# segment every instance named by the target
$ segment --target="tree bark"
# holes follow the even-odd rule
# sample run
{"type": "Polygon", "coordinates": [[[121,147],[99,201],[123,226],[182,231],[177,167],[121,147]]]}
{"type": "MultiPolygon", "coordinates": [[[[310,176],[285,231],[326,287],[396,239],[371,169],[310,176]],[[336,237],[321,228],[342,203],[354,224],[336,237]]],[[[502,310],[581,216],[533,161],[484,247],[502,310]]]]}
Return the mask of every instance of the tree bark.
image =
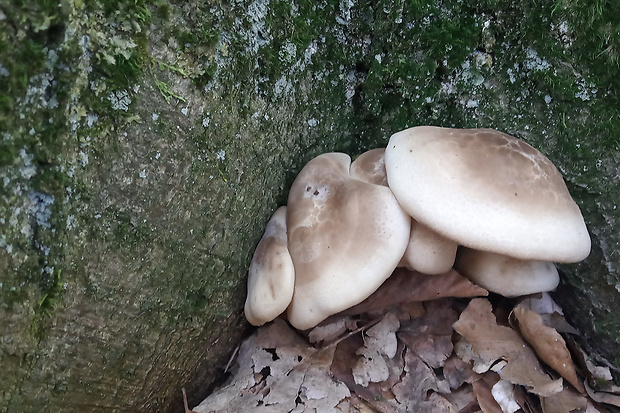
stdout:
{"type": "Polygon", "coordinates": [[[181,411],[181,387],[186,387],[191,405],[204,398],[249,327],[242,314],[247,266],[271,212],[284,203],[293,178],[308,160],[323,152],[344,151],[354,156],[367,149],[384,146],[392,133],[416,125],[495,128],[522,138],[548,155],[562,172],[583,213],[593,238],[593,254],[580,265],[562,265],[563,280],[556,298],[596,352],[620,367],[616,350],[620,342],[620,287],[619,182],[618,53],[620,41],[611,31],[620,6],[609,3],[606,10],[552,0],[519,4],[505,0],[470,1],[294,2],[270,0],[223,2],[66,1],[59,5],[41,1],[25,4],[12,0],[0,7],[0,371],[0,412],[65,411],[181,411]]]}

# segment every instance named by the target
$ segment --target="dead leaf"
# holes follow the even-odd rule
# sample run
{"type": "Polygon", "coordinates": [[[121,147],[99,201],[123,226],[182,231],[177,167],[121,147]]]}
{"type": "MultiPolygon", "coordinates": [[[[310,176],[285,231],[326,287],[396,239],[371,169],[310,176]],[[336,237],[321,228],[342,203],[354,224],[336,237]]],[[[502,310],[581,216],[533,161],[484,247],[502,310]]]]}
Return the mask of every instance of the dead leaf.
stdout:
{"type": "Polygon", "coordinates": [[[402,303],[414,301],[428,301],[446,297],[467,297],[488,296],[488,291],[474,284],[454,270],[438,275],[428,275],[398,267],[376,292],[359,304],[340,314],[353,315],[381,311],[402,303]]]}
{"type": "Polygon", "coordinates": [[[347,324],[349,319],[345,317],[340,317],[340,318],[333,320],[333,322],[326,324],[322,324],[314,328],[309,332],[308,337],[310,343],[329,342],[334,340],[343,335],[347,330],[347,324]]]}
{"type": "Polygon", "coordinates": [[[240,348],[234,375],[229,384],[208,397],[198,406],[194,408],[195,413],[216,412],[290,412],[301,406],[319,411],[329,411],[350,395],[348,388],[344,384],[333,379],[329,373],[329,367],[333,360],[335,346],[328,346],[318,350],[311,347],[297,332],[293,330],[282,320],[275,320],[272,324],[259,328],[256,334],[243,342],[240,348]]]}
{"type": "Polygon", "coordinates": [[[480,375],[472,370],[472,366],[464,361],[456,355],[453,355],[447,359],[443,367],[443,373],[450,386],[451,389],[458,389],[465,383],[470,384],[480,379],[480,375]]]}
{"type": "Polygon", "coordinates": [[[182,394],[184,406],[185,413],[198,413],[194,411],[189,409],[187,399],[185,388],[182,388],[182,394]]]}
{"type": "Polygon", "coordinates": [[[500,380],[492,386],[491,391],[492,396],[500,407],[503,413],[513,413],[521,408],[517,402],[515,398],[515,385],[505,380],[500,380]]]}
{"type": "Polygon", "coordinates": [[[417,355],[410,351],[406,351],[404,359],[405,360],[404,375],[401,382],[394,385],[392,390],[397,401],[402,406],[404,411],[426,413],[424,412],[434,413],[455,411],[455,407],[438,393],[437,377],[431,368],[424,363],[417,355]]]}
{"type": "Polygon", "coordinates": [[[518,333],[510,328],[497,325],[490,302],[485,299],[478,298],[472,300],[454,325],[454,329],[471,343],[474,351],[484,360],[490,363],[499,360],[504,360],[508,363],[499,372],[501,378],[512,383],[527,386],[530,391],[541,396],[548,396],[561,390],[563,385],[561,379],[553,380],[543,371],[533,350],[526,344],[518,333]]]}
{"type": "Polygon", "coordinates": [[[388,313],[381,321],[367,331],[364,339],[365,345],[356,350],[356,354],[363,356],[358,361],[353,368],[353,376],[356,384],[367,387],[370,382],[378,383],[387,380],[389,376],[389,368],[387,359],[391,359],[396,355],[397,345],[397,340],[395,332],[399,329],[400,325],[399,321],[394,314],[388,313]]]}
{"type": "Polygon", "coordinates": [[[519,329],[525,341],[533,347],[539,358],[573,385],[580,393],[584,393],[585,389],[578,379],[570,353],[562,336],[554,329],[545,325],[540,315],[520,304],[513,309],[513,313],[518,321],[519,329]]]}
{"type": "Polygon", "coordinates": [[[484,377],[479,380],[475,381],[472,385],[474,393],[478,401],[479,406],[483,413],[503,413],[501,408],[493,396],[491,390],[494,384],[499,381],[499,377],[494,372],[488,372],[484,377]]]}
{"type": "Polygon", "coordinates": [[[618,407],[620,407],[620,395],[612,393],[601,391],[596,391],[590,387],[588,383],[584,382],[587,393],[594,402],[602,403],[618,407]]]}
{"type": "Polygon", "coordinates": [[[568,387],[555,394],[541,398],[541,406],[544,413],[568,413],[577,410],[582,411],[586,409],[587,403],[587,399],[576,391],[568,387]]]}
{"type": "Polygon", "coordinates": [[[445,361],[453,351],[452,337],[453,331],[452,325],[458,320],[458,315],[452,307],[452,300],[435,300],[423,303],[427,312],[422,316],[403,322],[401,328],[398,333],[398,337],[405,343],[410,350],[414,352],[427,364],[433,368],[438,368],[443,366],[445,361]]]}
{"type": "Polygon", "coordinates": [[[548,293],[544,292],[527,298],[521,301],[517,306],[526,308],[540,315],[545,325],[554,329],[560,333],[568,333],[578,335],[578,331],[568,323],[564,317],[562,309],[552,298],[548,293]]]}
{"type": "Polygon", "coordinates": [[[403,350],[402,342],[397,348],[395,357],[388,359],[389,372],[390,372],[388,379],[384,382],[378,383],[369,382],[367,387],[359,385],[355,382],[352,371],[352,367],[356,365],[361,356],[356,355],[356,351],[365,345],[361,334],[356,334],[338,343],[336,349],[334,356],[334,361],[331,366],[330,371],[336,379],[345,383],[351,391],[352,395],[356,395],[362,399],[376,410],[385,413],[398,412],[398,405],[393,401],[394,397],[389,390],[394,384],[399,382],[403,373],[404,363],[402,356],[403,350]]]}
{"type": "Polygon", "coordinates": [[[453,389],[450,393],[442,394],[442,397],[449,401],[456,409],[460,413],[470,413],[479,412],[480,410],[477,398],[476,397],[470,384],[467,384],[462,386],[457,389],[453,389]]]}

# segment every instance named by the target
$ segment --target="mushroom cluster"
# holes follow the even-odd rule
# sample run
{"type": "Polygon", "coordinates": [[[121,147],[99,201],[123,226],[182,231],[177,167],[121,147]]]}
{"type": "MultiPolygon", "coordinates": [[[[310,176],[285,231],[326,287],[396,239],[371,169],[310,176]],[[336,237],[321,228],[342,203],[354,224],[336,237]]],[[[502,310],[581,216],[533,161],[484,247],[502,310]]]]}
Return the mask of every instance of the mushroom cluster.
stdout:
{"type": "Polygon", "coordinates": [[[250,324],[261,325],[284,313],[292,325],[301,330],[312,328],[328,317],[356,305],[368,297],[400,266],[431,276],[447,272],[453,268],[476,284],[490,291],[509,297],[553,290],[560,281],[554,262],[568,263],[583,260],[590,252],[590,238],[580,211],[568,191],[560,173],[544,155],[521,140],[491,129],[455,129],[419,126],[393,134],[386,149],[375,149],[362,154],[353,163],[347,154],[327,153],[314,158],[301,170],[290,190],[287,206],[276,211],[258,245],[250,266],[245,314],[250,324]]]}

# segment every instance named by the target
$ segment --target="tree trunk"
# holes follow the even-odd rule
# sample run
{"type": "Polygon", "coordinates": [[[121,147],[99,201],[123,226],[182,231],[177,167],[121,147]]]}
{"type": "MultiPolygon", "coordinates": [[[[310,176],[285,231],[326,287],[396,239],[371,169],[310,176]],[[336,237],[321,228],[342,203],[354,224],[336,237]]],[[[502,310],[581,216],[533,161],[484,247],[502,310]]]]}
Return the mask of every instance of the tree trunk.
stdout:
{"type": "Polygon", "coordinates": [[[620,235],[615,226],[620,216],[620,129],[617,73],[620,38],[613,32],[620,7],[613,1],[600,8],[557,1],[515,2],[504,0],[468,1],[292,2],[280,0],[183,2],[104,1],[26,2],[10,1],[0,6],[0,318],[0,412],[75,411],[179,411],[182,407],[180,387],[187,387],[191,405],[203,399],[248,328],[242,313],[247,265],[270,214],[284,202],[293,177],[310,158],[327,151],[343,151],[353,155],[385,144],[392,133],[416,125],[495,128],[522,138],[548,155],[561,171],[582,210],[593,239],[593,254],[580,265],[562,265],[563,281],[556,298],[599,354],[620,367],[616,350],[620,344],[620,235]]]}

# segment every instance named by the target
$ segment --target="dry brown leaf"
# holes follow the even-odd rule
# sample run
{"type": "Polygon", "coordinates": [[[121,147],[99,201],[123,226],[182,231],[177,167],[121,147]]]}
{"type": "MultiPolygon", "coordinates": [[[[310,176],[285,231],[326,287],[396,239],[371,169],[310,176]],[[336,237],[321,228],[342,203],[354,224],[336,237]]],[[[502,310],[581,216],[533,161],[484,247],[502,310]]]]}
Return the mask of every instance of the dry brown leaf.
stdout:
{"type": "Polygon", "coordinates": [[[454,325],[454,329],[471,343],[474,351],[484,360],[491,363],[497,360],[504,360],[508,363],[499,372],[500,376],[514,384],[526,385],[530,391],[541,396],[547,396],[562,390],[562,380],[553,380],[543,371],[533,350],[526,344],[518,333],[510,328],[497,325],[490,302],[485,299],[478,298],[472,300],[454,325]]]}
{"type": "Polygon", "coordinates": [[[370,382],[378,383],[387,380],[390,374],[389,361],[396,355],[397,345],[396,331],[401,327],[399,321],[393,313],[388,313],[383,319],[367,331],[364,339],[365,345],[357,349],[356,354],[363,356],[358,361],[353,368],[352,373],[356,384],[367,387],[370,382]]]}
{"type": "Polygon", "coordinates": [[[492,386],[491,391],[493,397],[504,413],[514,413],[522,407],[517,403],[515,396],[515,385],[505,380],[500,380],[492,386]]]}
{"type": "Polygon", "coordinates": [[[491,392],[493,385],[499,381],[499,377],[494,372],[488,372],[479,380],[472,383],[473,391],[478,401],[479,406],[483,413],[503,413],[501,407],[496,401],[491,392]]]}
{"type": "Polygon", "coordinates": [[[394,385],[392,391],[398,403],[402,406],[401,411],[405,411],[425,413],[426,412],[432,413],[449,412],[455,411],[455,407],[438,393],[437,377],[431,368],[424,363],[417,355],[410,351],[406,351],[404,359],[405,360],[404,375],[401,382],[394,385]]]}
{"type": "Polygon", "coordinates": [[[452,307],[452,300],[436,300],[423,303],[427,312],[422,316],[403,322],[397,336],[407,345],[408,349],[414,352],[427,364],[433,368],[438,368],[442,366],[447,358],[453,351],[452,337],[453,331],[452,325],[458,318],[458,314],[452,307]]]}
{"type": "Polygon", "coordinates": [[[331,322],[326,324],[322,324],[312,329],[308,334],[309,343],[329,342],[334,340],[341,336],[348,330],[347,326],[349,319],[345,317],[341,317],[336,319],[330,320],[331,322]]]}
{"type": "Polygon", "coordinates": [[[590,387],[586,381],[585,386],[587,393],[590,398],[596,402],[610,405],[620,407],[620,395],[612,393],[601,391],[596,391],[590,387]]]}
{"type": "Polygon", "coordinates": [[[547,397],[541,397],[541,406],[544,413],[568,413],[577,410],[582,411],[586,409],[587,403],[587,399],[576,391],[568,387],[557,393],[547,397]]]}
{"type": "Polygon", "coordinates": [[[350,396],[349,390],[344,384],[333,379],[329,373],[329,367],[333,360],[335,346],[328,346],[319,350],[314,349],[282,320],[275,320],[272,324],[259,328],[255,334],[242,343],[236,363],[234,376],[229,384],[211,395],[193,409],[196,413],[215,412],[269,412],[292,411],[300,406],[310,410],[331,411],[344,399],[350,396]]]}
{"type": "Polygon", "coordinates": [[[451,389],[456,389],[461,387],[465,383],[470,384],[480,379],[480,375],[472,370],[472,366],[464,361],[456,355],[453,355],[447,359],[443,367],[443,373],[450,386],[451,389]]]}
{"type": "Polygon", "coordinates": [[[452,390],[450,393],[442,394],[442,398],[443,397],[451,403],[456,409],[460,413],[472,413],[480,411],[479,405],[476,397],[470,384],[467,384],[462,386],[457,389],[452,390]]]}
{"type": "Polygon", "coordinates": [[[385,382],[377,383],[370,382],[367,387],[359,385],[355,382],[352,371],[352,367],[356,365],[361,356],[356,355],[356,351],[365,345],[361,334],[356,334],[338,343],[332,364],[330,370],[335,378],[345,383],[353,394],[359,397],[379,412],[398,412],[397,407],[393,400],[394,398],[389,390],[395,383],[399,382],[403,372],[404,364],[402,356],[403,350],[402,343],[399,343],[395,357],[387,360],[389,371],[389,377],[385,382]]]}
{"type": "Polygon", "coordinates": [[[402,303],[414,301],[428,301],[446,297],[467,297],[488,296],[488,291],[474,284],[454,270],[438,275],[427,275],[401,268],[397,268],[378,290],[361,303],[340,314],[352,315],[385,310],[391,307],[402,303]]]}
{"type": "Polygon", "coordinates": [[[584,387],[578,379],[572,359],[565,342],[561,335],[554,329],[545,325],[540,315],[519,304],[513,309],[513,313],[518,321],[520,331],[525,341],[533,347],[539,358],[568,381],[581,393],[585,391],[584,387]]]}
{"type": "Polygon", "coordinates": [[[517,306],[526,308],[538,314],[542,317],[544,324],[555,329],[557,332],[562,333],[579,334],[577,330],[568,323],[564,317],[561,307],[555,302],[549,294],[545,292],[527,298],[521,301],[517,306]]]}

